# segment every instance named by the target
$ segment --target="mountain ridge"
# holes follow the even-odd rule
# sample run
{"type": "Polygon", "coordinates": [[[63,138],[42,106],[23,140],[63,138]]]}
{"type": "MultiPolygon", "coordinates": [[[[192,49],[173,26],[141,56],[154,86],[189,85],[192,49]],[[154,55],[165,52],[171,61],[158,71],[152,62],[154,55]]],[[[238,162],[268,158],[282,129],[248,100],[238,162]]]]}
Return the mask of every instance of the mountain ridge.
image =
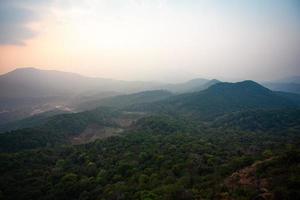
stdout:
{"type": "Polygon", "coordinates": [[[119,80],[97,77],[89,77],[74,73],[52,70],[43,70],[31,67],[29,68],[18,68],[5,74],[0,75],[0,87],[1,91],[0,97],[12,98],[17,97],[29,97],[62,96],[78,94],[85,92],[92,92],[99,91],[97,92],[111,91],[125,93],[141,92],[147,90],[169,90],[172,92],[185,92],[190,90],[194,87],[198,87],[207,83],[212,80],[200,78],[195,79],[185,82],[173,84],[147,81],[129,81],[119,80]]]}
{"type": "Polygon", "coordinates": [[[92,124],[98,124],[104,128],[107,127],[117,128],[127,120],[135,120],[128,115],[136,115],[135,119],[143,118],[150,115],[159,116],[170,116],[180,119],[185,118],[189,121],[197,122],[199,124],[207,124],[224,115],[240,111],[257,110],[292,109],[299,108],[299,105],[289,99],[295,97],[285,94],[278,93],[270,90],[253,81],[245,81],[236,83],[218,83],[203,91],[174,95],[161,91],[154,91],[154,95],[149,92],[139,93],[131,95],[124,95],[117,97],[113,97],[115,102],[119,102],[122,106],[108,107],[101,107],[88,111],[71,114],[63,114],[50,117],[42,120],[30,121],[38,125],[29,129],[20,129],[12,132],[14,134],[6,133],[0,134],[3,145],[7,145],[2,149],[17,149],[11,146],[9,141],[13,142],[20,141],[20,138],[27,137],[30,132],[30,137],[22,144],[13,143],[20,148],[31,148],[31,144],[35,147],[44,147],[47,143],[43,138],[47,138],[52,144],[69,142],[68,138],[80,135],[86,128],[92,124]],[[154,102],[148,102],[143,97],[148,94],[153,97],[154,102]],[[162,93],[167,95],[163,100],[158,99],[162,93]],[[35,145],[35,137],[40,141],[35,145]],[[127,117],[121,117],[125,114],[127,117]]]}
{"type": "Polygon", "coordinates": [[[279,93],[274,92],[253,81],[245,81],[234,83],[218,83],[205,90],[199,92],[189,93],[174,96],[156,103],[157,104],[146,104],[134,106],[131,109],[138,110],[146,110],[150,111],[152,110],[169,112],[174,113],[175,111],[181,113],[186,113],[189,115],[196,116],[202,118],[209,118],[229,112],[251,109],[266,109],[289,108],[298,107],[299,104],[279,93]]]}

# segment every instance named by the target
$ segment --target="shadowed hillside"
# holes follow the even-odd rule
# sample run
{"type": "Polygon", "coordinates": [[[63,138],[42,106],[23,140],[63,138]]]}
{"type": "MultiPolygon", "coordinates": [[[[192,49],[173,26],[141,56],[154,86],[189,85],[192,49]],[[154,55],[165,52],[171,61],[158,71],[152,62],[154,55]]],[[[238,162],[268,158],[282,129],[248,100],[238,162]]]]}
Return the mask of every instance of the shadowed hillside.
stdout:
{"type": "Polygon", "coordinates": [[[133,106],[131,109],[138,110],[159,111],[169,113],[180,113],[204,119],[208,119],[229,112],[252,109],[268,109],[289,108],[293,108],[298,106],[296,102],[298,96],[292,100],[288,97],[272,91],[252,81],[242,81],[244,82],[232,83],[218,83],[203,91],[184,94],[172,97],[154,104],[145,104],[133,106]]]}

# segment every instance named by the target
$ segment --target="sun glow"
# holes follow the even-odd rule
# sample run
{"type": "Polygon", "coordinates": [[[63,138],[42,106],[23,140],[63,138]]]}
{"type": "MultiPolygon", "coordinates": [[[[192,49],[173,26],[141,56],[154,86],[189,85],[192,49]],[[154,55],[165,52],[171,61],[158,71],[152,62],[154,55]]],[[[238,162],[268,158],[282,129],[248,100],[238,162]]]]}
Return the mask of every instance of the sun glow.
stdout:
{"type": "Polygon", "coordinates": [[[0,46],[0,65],[2,73],[12,68],[26,66],[44,67],[57,70],[74,71],[87,75],[108,77],[122,79],[158,79],[163,80],[171,74],[181,77],[183,73],[188,74],[190,78],[199,77],[217,77],[222,76],[230,71],[231,76],[263,78],[265,73],[257,73],[258,70],[253,70],[253,66],[260,70],[268,72],[270,76],[281,76],[282,72],[287,71],[281,66],[291,66],[291,71],[295,71],[298,60],[300,42],[298,35],[300,28],[299,24],[291,23],[285,23],[290,11],[278,6],[277,10],[271,8],[260,14],[258,10],[249,6],[239,8],[222,6],[216,6],[214,2],[201,1],[197,3],[190,1],[184,3],[159,0],[154,1],[142,0],[127,1],[109,0],[87,0],[83,1],[68,1],[64,5],[61,0],[42,8],[39,20],[25,24],[35,31],[35,36],[25,40],[23,46],[8,45],[0,46]],[[261,15],[259,20],[256,18],[261,15]]]}

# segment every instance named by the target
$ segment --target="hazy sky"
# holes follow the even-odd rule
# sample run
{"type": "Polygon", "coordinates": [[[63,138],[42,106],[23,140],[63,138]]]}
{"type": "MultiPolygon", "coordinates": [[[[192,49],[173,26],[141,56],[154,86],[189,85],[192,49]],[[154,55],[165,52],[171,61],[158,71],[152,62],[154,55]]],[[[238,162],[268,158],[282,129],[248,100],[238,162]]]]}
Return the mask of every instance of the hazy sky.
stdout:
{"type": "Polygon", "coordinates": [[[0,73],[4,73],[19,67],[32,67],[77,72],[85,75],[130,80],[180,81],[196,77],[268,80],[294,75],[300,75],[300,0],[295,0],[0,0],[0,73]]]}

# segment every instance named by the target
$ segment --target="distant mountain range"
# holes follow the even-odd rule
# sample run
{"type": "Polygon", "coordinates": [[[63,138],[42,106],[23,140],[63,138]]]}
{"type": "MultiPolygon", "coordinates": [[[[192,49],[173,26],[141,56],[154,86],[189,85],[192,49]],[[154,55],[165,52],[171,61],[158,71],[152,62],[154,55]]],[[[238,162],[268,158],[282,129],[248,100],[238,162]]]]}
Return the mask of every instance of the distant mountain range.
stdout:
{"type": "Polygon", "coordinates": [[[272,90],[277,91],[289,92],[294,93],[299,93],[300,95],[300,76],[296,76],[292,77],[286,78],[271,82],[267,82],[263,83],[264,86],[272,90]]]}
{"type": "MultiPolygon", "coordinates": [[[[60,110],[64,112],[76,112],[88,109],[93,109],[99,106],[112,106],[117,105],[120,107],[130,106],[134,101],[135,106],[140,106],[144,103],[149,103],[169,97],[172,92],[174,96],[181,94],[173,99],[185,99],[182,104],[186,101],[187,105],[192,106],[194,101],[200,98],[199,103],[201,103],[205,98],[213,100],[212,93],[216,88],[210,86],[226,87],[218,80],[212,79],[212,80],[200,78],[181,83],[174,84],[154,82],[130,81],[126,81],[98,78],[87,77],[72,73],[49,70],[42,70],[34,68],[21,68],[0,76],[0,124],[4,124],[10,122],[23,119],[34,115],[53,110],[60,110]],[[206,92],[199,92],[209,88],[206,92]],[[144,91],[154,91],[144,93],[144,91]],[[196,93],[194,94],[185,94],[187,93],[196,93]]],[[[264,86],[272,90],[277,91],[300,93],[300,77],[292,77],[280,80],[276,82],[263,83],[264,86]]],[[[280,95],[286,98],[291,98],[293,102],[298,98],[286,93],[280,95]]],[[[222,95],[222,91],[217,93],[220,102],[222,95]]],[[[203,110],[209,111],[209,106],[203,106],[203,110]]],[[[238,106],[233,104],[232,107],[238,106]]],[[[223,83],[227,85],[230,83],[223,83]]],[[[242,95],[237,93],[236,95],[242,95]]]]}
{"type": "Polygon", "coordinates": [[[162,88],[163,89],[170,91],[174,93],[180,93],[195,92],[200,91],[206,89],[215,84],[220,82],[219,80],[213,79],[211,80],[199,78],[197,79],[193,79],[189,81],[182,83],[177,84],[173,84],[163,85],[162,88]]]}
{"type": "Polygon", "coordinates": [[[36,97],[41,98],[57,96],[63,96],[97,94],[101,92],[106,92],[110,91],[121,93],[130,93],[148,90],[164,89],[176,93],[200,90],[205,89],[218,81],[216,80],[196,79],[183,83],[175,84],[171,84],[155,82],[129,81],[113,80],[114,79],[95,78],[87,77],[72,73],[49,70],[42,70],[34,68],[21,68],[0,76],[0,98],[25,98],[27,97],[32,98],[36,97]]]}
{"type": "Polygon", "coordinates": [[[115,80],[100,78],[95,78],[87,77],[72,73],[49,70],[41,70],[34,68],[21,68],[0,76],[0,88],[1,92],[0,97],[11,98],[37,97],[62,96],[78,95],[89,92],[92,93],[96,93],[106,91],[122,92],[123,93],[141,91],[151,89],[151,88],[158,87],[159,83],[145,82],[132,82],[115,80]]]}
{"type": "Polygon", "coordinates": [[[276,81],[276,82],[289,83],[293,83],[300,84],[300,76],[294,76],[290,77],[287,77],[276,81]]]}
{"type": "Polygon", "coordinates": [[[42,70],[34,68],[20,68],[0,76],[0,124],[22,119],[37,114],[50,111],[54,109],[59,109],[72,112],[81,111],[83,107],[92,108],[97,107],[97,102],[102,99],[122,94],[128,94],[150,90],[167,90],[174,93],[180,93],[198,91],[205,89],[219,81],[215,80],[201,79],[196,79],[183,83],[173,84],[154,82],[130,81],[126,81],[98,78],[87,77],[72,73],[49,70],[42,70]],[[83,106],[85,105],[92,105],[90,106],[83,106]]]}

